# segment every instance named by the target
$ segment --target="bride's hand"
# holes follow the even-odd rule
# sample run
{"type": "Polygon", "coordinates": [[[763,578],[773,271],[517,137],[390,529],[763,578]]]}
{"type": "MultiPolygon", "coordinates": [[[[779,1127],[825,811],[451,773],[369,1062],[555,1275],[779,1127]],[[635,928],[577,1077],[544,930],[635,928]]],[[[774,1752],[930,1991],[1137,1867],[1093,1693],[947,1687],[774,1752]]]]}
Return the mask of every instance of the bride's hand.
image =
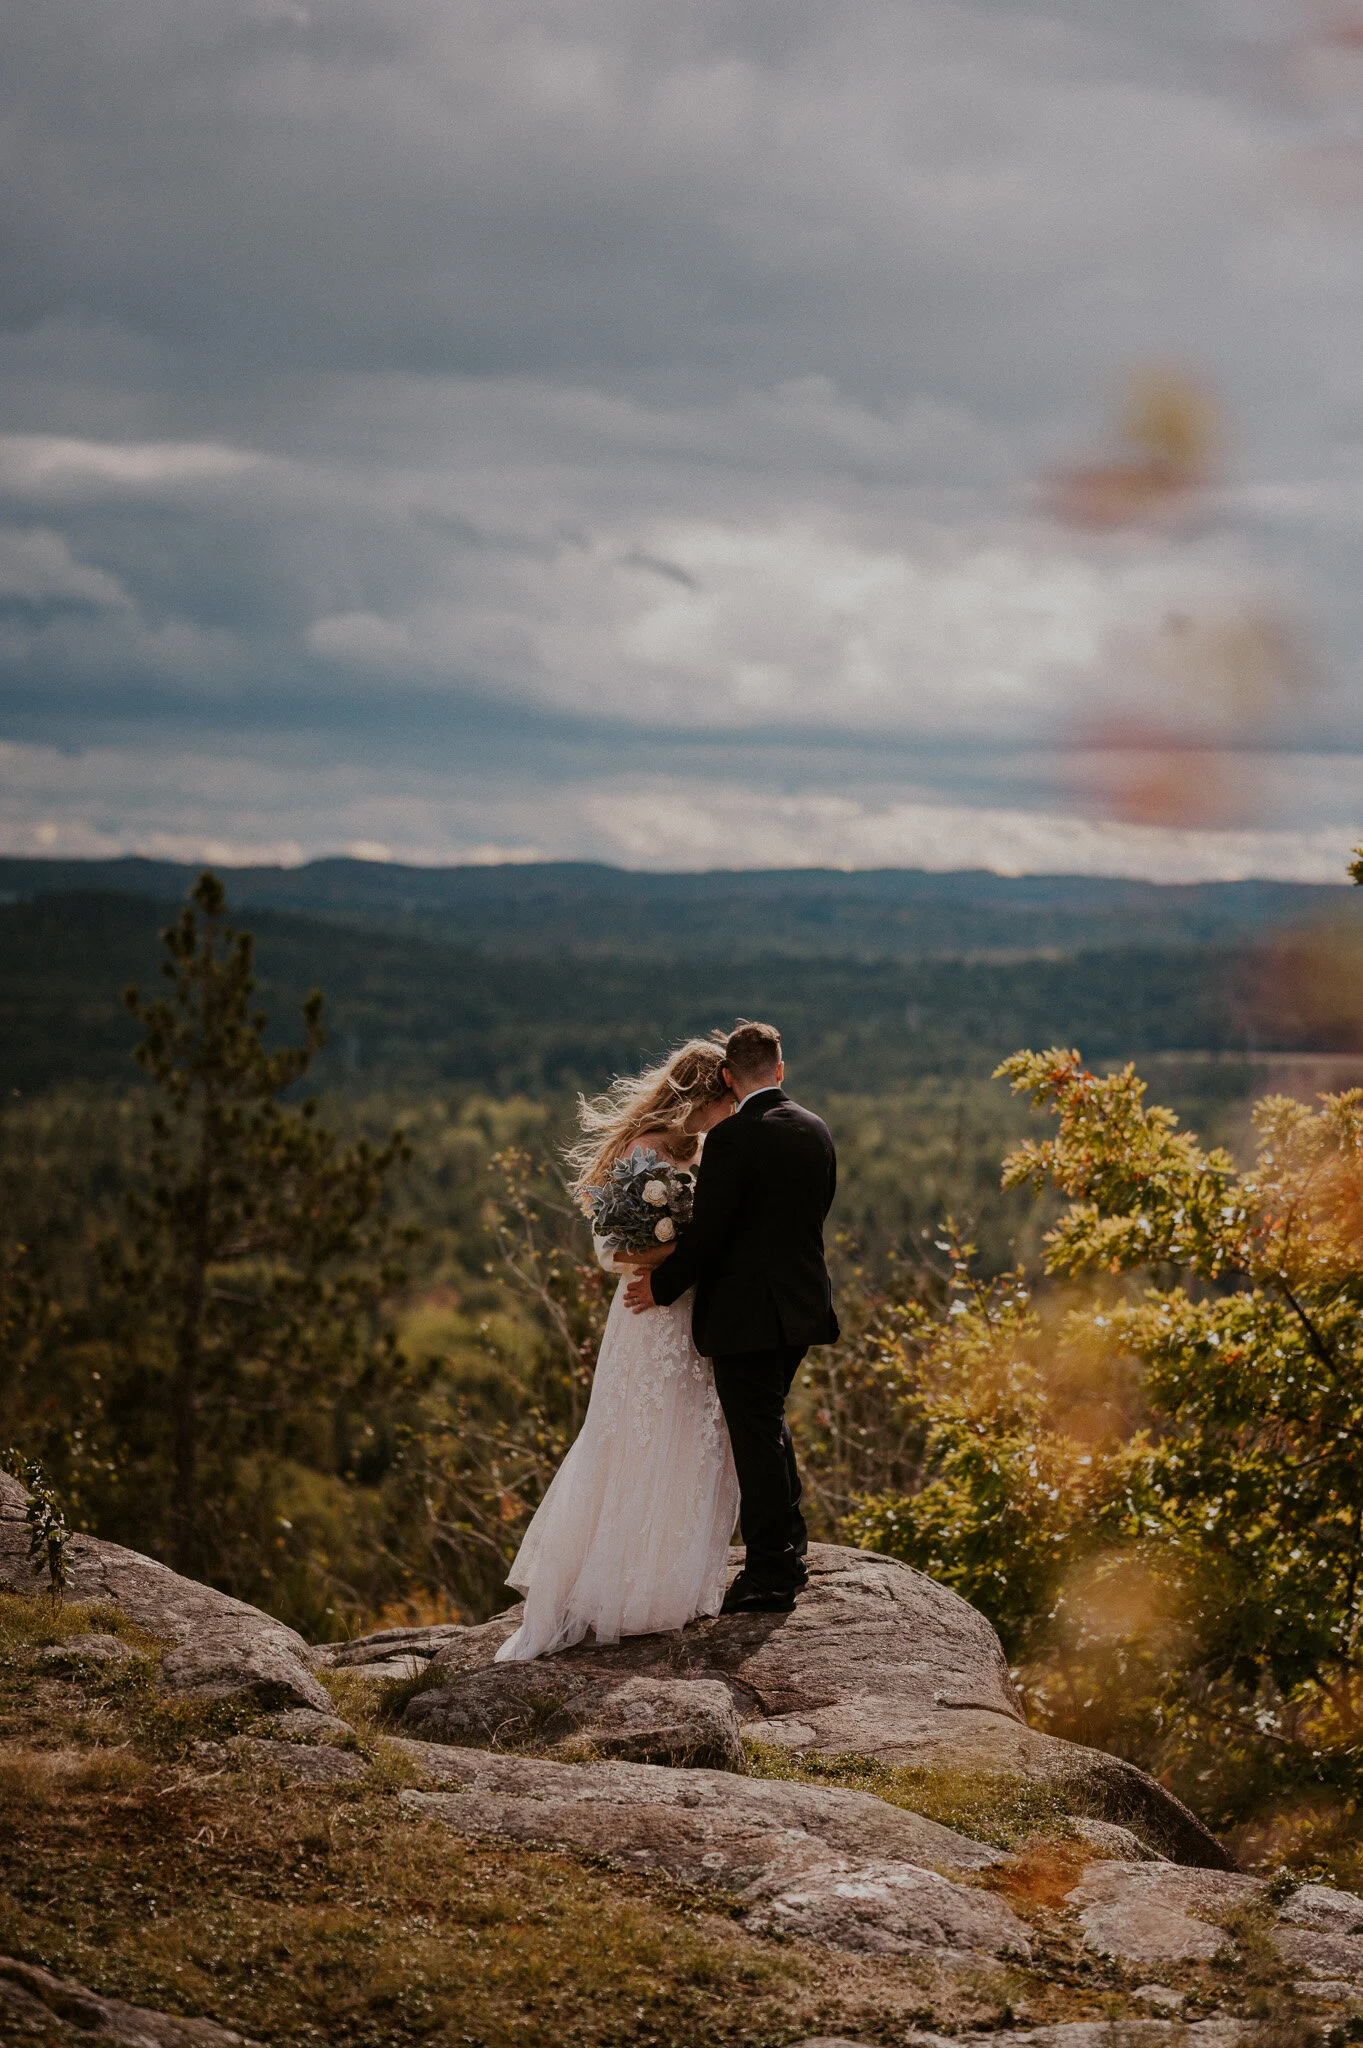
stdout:
{"type": "Polygon", "coordinates": [[[671,1253],[673,1246],[660,1246],[654,1249],[617,1254],[617,1262],[620,1266],[637,1271],[651,1271],[663,1263],[671,1253]]]}
{"type": "Polygon", "coordinates": [[[633,1313],[640,1314],[656,1306],[652,1294],[651,1269],[644,1268],[628,1285],[625,1294],[626,1303],[633,1313]]]}

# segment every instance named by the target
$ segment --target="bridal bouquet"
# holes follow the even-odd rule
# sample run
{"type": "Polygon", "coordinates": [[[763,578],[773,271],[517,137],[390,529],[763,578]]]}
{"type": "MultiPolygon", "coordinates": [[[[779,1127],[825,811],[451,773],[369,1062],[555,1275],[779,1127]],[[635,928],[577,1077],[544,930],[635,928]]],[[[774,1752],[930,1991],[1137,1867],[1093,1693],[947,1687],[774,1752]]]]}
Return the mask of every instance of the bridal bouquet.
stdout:
{"type": "Polygon", "coordinates": [[[680,1227],[691,1219],[694,1188],[693,1176],[651,1150],[615,1162],[604,1185],[592,1194],[590,1208],[594,1234],[614,1252],[637,1253],[673,1242],[680,1227]]]}

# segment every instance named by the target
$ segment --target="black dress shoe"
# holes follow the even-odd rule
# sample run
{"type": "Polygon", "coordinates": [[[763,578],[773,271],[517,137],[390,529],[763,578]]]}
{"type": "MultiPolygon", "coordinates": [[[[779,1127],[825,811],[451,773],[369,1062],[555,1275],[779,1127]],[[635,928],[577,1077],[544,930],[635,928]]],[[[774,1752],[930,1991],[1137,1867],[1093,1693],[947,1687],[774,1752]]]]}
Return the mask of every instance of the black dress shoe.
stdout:
{"type": "Polygon", "coordinates": [[[770,1589],[735,1581],[726,1594],[720,1612],[724,1615],[789,1612],[795,1607],[796,1589],[770,1589]]]}

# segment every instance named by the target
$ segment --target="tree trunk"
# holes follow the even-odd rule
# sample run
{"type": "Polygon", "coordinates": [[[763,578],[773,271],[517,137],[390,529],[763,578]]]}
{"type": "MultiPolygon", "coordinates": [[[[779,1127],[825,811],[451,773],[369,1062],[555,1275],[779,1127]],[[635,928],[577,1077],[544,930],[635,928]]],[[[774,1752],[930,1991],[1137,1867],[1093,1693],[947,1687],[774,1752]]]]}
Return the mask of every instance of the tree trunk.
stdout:
{"type": "Polygon", "coordinates": [[[198,1564],[198,1400],[204,1277],[203,1265],[196,1259],[186,1291],[173,1388],[175,1479],[174,1522],[176,1571],[194,1577],[198,1564]]]}
{"type": "Polygon", "coordinates": [[[214,1104],[210,1096],[203,1110],[193,1229],[189,1248],[173,1393],[175,1472],[174,1530],[175,1536],[175,1569],[188,1576],[197,1576],[200,1565],[198,1450],[198,1416],[207,1274],[210,1256],[213,1157],[211,1133],[214,1104]]]}

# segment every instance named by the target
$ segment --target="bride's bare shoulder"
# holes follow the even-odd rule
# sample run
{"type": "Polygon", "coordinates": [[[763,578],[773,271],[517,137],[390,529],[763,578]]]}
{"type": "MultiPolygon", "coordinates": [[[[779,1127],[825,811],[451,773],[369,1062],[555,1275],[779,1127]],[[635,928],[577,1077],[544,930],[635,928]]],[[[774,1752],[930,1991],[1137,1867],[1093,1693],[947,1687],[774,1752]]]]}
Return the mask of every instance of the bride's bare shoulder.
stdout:
{"type": "Polygon", "coordinates": [[[638,1145],[654,1150],[660,1156],[679,1166],[687,1166],[693,1162],[696,1148],[694,1140],[682,1138],[678,1144],[679,1133],[666,1126],[640,1132],[638,1145]]]}

